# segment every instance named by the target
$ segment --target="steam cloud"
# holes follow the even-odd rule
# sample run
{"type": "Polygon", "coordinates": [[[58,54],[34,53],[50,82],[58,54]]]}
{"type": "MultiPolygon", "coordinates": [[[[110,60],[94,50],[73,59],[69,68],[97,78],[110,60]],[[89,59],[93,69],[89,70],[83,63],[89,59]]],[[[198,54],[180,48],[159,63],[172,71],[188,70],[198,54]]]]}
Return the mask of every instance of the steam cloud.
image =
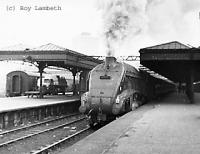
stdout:
{"type": "Polygon", "coordinates": [[[146,21],[145,12],[147,1],[148,0],[110,0],[108,1],[104,1],[102,2],[102,6],[104,9],[104,16],[103,14],[105,25],[104,24],[105,32],[104,30],[107,49],[107,55],[110,56],[114,56],[114,53],[122,41],[123,42],[129,36],[137,35],[141,33],[145,30],[146,21]]]}
{"type": "Polygon", "coordinates": [[[128,40],[144,33],[149,36],[153,39],[161,40],[166,39],[171,39],[171,42],[175,38],[188,38],[189,34],[195,28],[190,25],[190,22],[188,22],[187,15],[191,12],[195,10],[200,9],[200,0],[99,0],[98,3],[101,10],[103,10],[104,27],[104,31],[107,50],[107,56],[114,56],[116,51],[124,41],[128,40]]]}

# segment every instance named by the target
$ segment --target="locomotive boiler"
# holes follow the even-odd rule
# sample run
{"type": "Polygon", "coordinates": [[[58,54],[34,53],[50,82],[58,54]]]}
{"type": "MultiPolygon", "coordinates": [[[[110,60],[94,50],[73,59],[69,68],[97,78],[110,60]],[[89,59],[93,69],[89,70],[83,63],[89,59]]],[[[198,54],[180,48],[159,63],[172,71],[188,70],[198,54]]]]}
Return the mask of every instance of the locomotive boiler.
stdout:
{"type": "Polygon", "coordinates": [[[123,62],[118,62],[115,57],[106,57],[105,62],[96,66],[95,68],[91,70],[89,77],[89,91],[85,93],[81,96],[81,105],[79,109],[81,113],[87,114],[88,119],[90,126],[94,126],[96,124],[111,120],[122,114],[132,110],[144,103],[149,99],[155,95],[156,95],[155,86],[159,87],[158,84],[161,85],[161,81],[157,82],[158,81],[151,77],[147,73],[139,71],[134,67],[130,65],[123,62]],[[149,83],[147,82],[152,81],[149,83]]]}

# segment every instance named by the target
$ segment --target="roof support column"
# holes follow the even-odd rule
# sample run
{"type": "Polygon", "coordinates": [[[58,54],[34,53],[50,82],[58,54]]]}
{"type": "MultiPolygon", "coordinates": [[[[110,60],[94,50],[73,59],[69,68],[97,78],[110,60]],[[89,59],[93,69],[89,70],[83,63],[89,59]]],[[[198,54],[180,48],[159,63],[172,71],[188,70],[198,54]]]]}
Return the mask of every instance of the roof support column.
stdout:
{"type": "Polygon", "coordinates": [[[42,79],[42,74],[46,66],[46,64],[44,63],[38,63],[38,67],[40,75],[40,85],[39,90],[40,94],[40,98],[43,98],[43,92],[42,79]]]}
{"type": "Polygon", "coordinates": [[[73,77],[73,95],[76,95],[77,94],[76,87],[75,78],[78,71],[77,72],[77,68],[76,70],[75,68],[71,70],[73,77]]]}
{"type": "Polygon", "coordinates": [[[84,92],[88,91],[88,78],[89,70],[83,70],[80,75],[79,86],[80,84],[80,90],[79,88],[80,94],[86,93],[84,92]]]}
{"type": "Polygon", "coordinates": [[[194,75],[194,71],[193,67],[191,67],[188,69],[188,73],[189,73],[186,80],[186,95],[188,96],[190,103],[194,103],[194,94],[193,87],[194,75]]]}

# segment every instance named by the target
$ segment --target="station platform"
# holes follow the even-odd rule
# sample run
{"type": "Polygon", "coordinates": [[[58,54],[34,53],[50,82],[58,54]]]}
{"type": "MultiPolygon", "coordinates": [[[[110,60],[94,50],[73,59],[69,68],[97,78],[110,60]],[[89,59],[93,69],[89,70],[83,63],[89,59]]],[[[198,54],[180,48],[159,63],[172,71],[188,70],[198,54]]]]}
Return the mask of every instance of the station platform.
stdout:
{"type": "Polygon", "coordinates": [[[0,98],[0,131],[5,130],[11,129],[22,126],[39,121],[45,120],[47,118],[58,116],[66,115],[72,113],[78,112],[78,109],[80,105],[80,96],[58,95],[45,95],[44,98],[30,97],[28,98],[27,96],[13,97],[0,98]]]}
{"type": "Polygon", "coordinates": [[[45,95],[44,98],[30,97],[29,98],[26,96],[12,97],[8,97],[0,98],[0,113],[5,112],[7,112],[17,110],[32,108],[42,106],[46,106],[56,104],[71,102],[79,101],[80,100],[80,96],[76,96],[58,95],[45,95]]]}
{"type": "Polygon", "coordinates": [[[200,152],[200,94],[195,93],[195,104],[190,104],[188,100],[184,94],[180,94],[174,93],[161,100],[148,103],[133,111],[112,122],[89,136],[66,149],[67,150],[60,153],[63,154],[68,153],[73,154],[140,154],[199,154],[200,152]]]}

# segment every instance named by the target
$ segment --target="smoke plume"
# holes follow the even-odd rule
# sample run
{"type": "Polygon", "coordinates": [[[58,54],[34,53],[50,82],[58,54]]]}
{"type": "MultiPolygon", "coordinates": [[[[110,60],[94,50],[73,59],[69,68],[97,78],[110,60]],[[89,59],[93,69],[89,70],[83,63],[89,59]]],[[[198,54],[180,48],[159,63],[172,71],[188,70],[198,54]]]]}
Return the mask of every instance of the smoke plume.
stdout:
{"type": "Polygon", "coordinates": [[[101,7],[104,11],[103,15],[104,21],[104,33],[107,49],[107,55],[110,56],[114,56],[114,53],[123,41],[127,39],[130,36],[138,35],[144,31],[145,30],[146,22],[145,12],[147,1],[148,0],[112,0],[106,1],[101,2],[101,7]]]}

